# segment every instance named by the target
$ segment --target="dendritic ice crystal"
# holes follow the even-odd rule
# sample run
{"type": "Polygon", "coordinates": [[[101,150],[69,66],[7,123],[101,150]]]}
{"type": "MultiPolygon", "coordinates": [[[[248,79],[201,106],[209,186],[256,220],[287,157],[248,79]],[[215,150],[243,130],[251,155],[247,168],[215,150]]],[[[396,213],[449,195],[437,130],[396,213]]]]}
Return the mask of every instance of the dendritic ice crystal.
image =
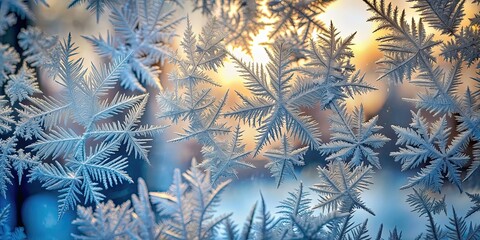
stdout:
{"type": "Polygon", "coordinates": [[[0,239],[400,239],[480,239],[480,20],[480,1],[476,0],[261,0],[32,0],[0,0],[0,195],[0,239]],[[333,19],[325,20],[329,11],[347,11],[349,3],[356,6],[358,30],[335,24],[348,16],[336,13],[333,19]],[[55,198],[53,214],[40,214],[40,210],[49,206],[39,198],[55,198]],[[399,201],[383,202],[397,195],[399,201]],[[47,221],[43,216],[56,216],[47,221]]]}

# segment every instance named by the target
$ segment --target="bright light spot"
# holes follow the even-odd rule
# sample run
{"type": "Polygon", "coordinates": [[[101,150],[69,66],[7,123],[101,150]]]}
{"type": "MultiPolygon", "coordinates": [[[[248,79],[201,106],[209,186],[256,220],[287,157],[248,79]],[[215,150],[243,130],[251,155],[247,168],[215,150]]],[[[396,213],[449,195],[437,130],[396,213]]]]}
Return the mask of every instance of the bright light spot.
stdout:
{"type": "MultiPolygon", "coordinates": [[[[234,48],[231,46],[227,46],[227,50],[233,55],[242,60],[246,62],[251,63],[266,65],[269,61],[268,55],[265,48],[268,43],[269,39],[268,35],[271,30],[271,27],[266,27],[260,31],[258,35],[254,37],[250,47],[251,55],[247,54],[243,49],[239,48],[234,48]]],[[[238,83],[242,83],[243,78],[239,74],[237,68],[237,63],[230,58],[227,58],[224,63],[224,66],[218,70],[219,75],[221,84],[227,87],[231,87],[238,84],[238,83]]]]}
{"type": "Polygon", "coordinates": [[[342,1],[336,1],[332,3],[327,6],[324,13],[319,14],[319,18],[324,22],[327,28],[331,27],[330,26],[330,21],[340,32],[340,36],[345,37],[357,32],[354,41],[358,46],[370,40],[372,34],[371,33],[373,29],[373,25],[371,22],[367,22],[368,18],[372,15],[366,10],[366,5],[362,1],[354,0],[344,0],[342,1]]]}
{"type": "Polygon", "coordinates": [[[229,59],[226,59],[223,65],[223,67],[218,70],[218,73],[221,77],[221,83],[222,85],[226,85],[228,87],[233,83],[237,81],[241,81],[241,78],[238,73],[237,70],[236,64],[229,59]]]}
{"type": "Polygon", "coordinates": [[[258,63],[264,65],[269,62],[268,55],[265,49],[270,42],[269,37],[269,33],[272,29],[272,27],[265,27],[264,29],[260,30],[259,34],[253,37],[253,40],[250,47],[251,55],[248,54],[240,48],[234,48],[230,46],[227,48],[232,54],[246,62],[253,62],[258,63]]]}

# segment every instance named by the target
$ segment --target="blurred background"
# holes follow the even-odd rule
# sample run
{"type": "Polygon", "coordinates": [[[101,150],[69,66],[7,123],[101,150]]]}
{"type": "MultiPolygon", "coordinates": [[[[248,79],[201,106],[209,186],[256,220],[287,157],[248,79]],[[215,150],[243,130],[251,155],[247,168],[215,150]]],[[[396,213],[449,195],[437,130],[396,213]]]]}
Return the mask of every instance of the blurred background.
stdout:
{"type": "MultiPolygon", "coordinates": [[[[411,209],[405,201],[411,190],[398,190],[414,172],[401,172],[400,164],[393,161],[389,153],[398,149],[395,145],[396,136],[390,126],[394,125],[407,126],[411,118],[410,110],[414,110],[414,106],[401,99],[415,96],[418,90],[412,85],[407,83],[397,86],[391,85],[386,81],[377,81],[376,62],[382,55],[375,40],[382,32],[372,33],[376,25],[366,20],[371,16],[362,0],[338,0],[333,2],[326,8],[326,12],[317,16],[326,23],[332,22],[344,37],[356,32],[353,49],[355,56],[353,63],[378,90],[348,100],[349,111],[363,103],[368,118],[379,115],[379,125],[385,127],[381,132],[391,140],[380,151],[381,170],[377,170],[372,186],[362,196],[367,205],[375,212],[376,217],[360,210],[354,214],[358,223],[369,217],[368,226],[372,235],[384,223],[384,231],[392,230],[396,225],[406,239],[410,239],[422,232],[426,223],[426,218],[419,218],[417,213],[411,213],[411,209]]],[[[279,201],[285,198],[288,192],[299,186],[301,180],[307,188],[317,182],[317,166],[325,166],[325,156],[320,156],[316,151],[309,151],[305,157],[306,165],[297,169],[297,177],[300,181],[289,180],[277,189],[273,178],[264,166],[267,162],[262,156],[248,160],[257,167],[240,172],[238,180],[233,181],[222,195],[222,201],[219,212],[233,212],[233,219],[240,223],[244,221],[252,205],[260,199],[261,190],[272,213],[279,201]]],[[[24,179],[21,185],[9,186],[7,199],[0,198],[1,206],[11,203],[13,216],[11,225],[24,226],[30,239],[69,239],[71,233],[77,230],[70,223],[76,217],[74,211],[68,212],[61,220],[57,222],[57,193],[43,190],[37,182],[29,183],[24,179]]],[[[79,57],[84,58],[86,68],[92,63],[99,64],[105,61],[96,54],[93,48],[82,36],[106,36],[107,31],[113,32],[108,20],[108,12],[102,15],[99,22],[83,5],[68,9],[68,1],[60,0],[49,0],[50,8],[40,5],[30,4],[37,17],[37,25],[48,34],[57,35],[62,39],[71,33],[74,41],[79,48],[79,57]]],[[[194,141],[168,144],[167,140],[175,137],[175,132],[181,129],[180,125],[170,128],[153,141],[150,153],[150,165],[143,161],[129,161],[128,173],[134,179],[141,177],[145,179],[150,191],[166,191],[171,183],[173,170],[178,167],[182,172],[188,168],[193,157],[201,161],[200,145],[194,141]]],[[[215,89],[215,95],[222,96],[227,89],[234,89],[241,92],[245,89],[232,61],[227,59],[223,68],[210,75],[223,86],[215,89]]],[[[252,56],[229,46],[229,50],[246,61],[265,63],[269,60],[264,49],[269,29],[267,28],[256,36],[252,44],[252,56]]],[[[463,215],[470,207],[469,198],[452,186],[446,185],[445,190],[447,204],[453,204],[459,215],[463,215]]],[[[104,194],[118,204],[130,198],[131,194],[136,192],[136,184],[123,184],[107,190],[104,194]]],[[[189,15],[195,32],[199,33],[207,19],[198,11],[192,13],[193,7],[188,0],[177,13],[178,17],[189,15]]],[[[330,112],[318,109],[309,110],[319,123],[324,143],[330,139],[328,118],[330,112]]],[[[143,122],[163,124],[154,117],[159,108],[155,101],[156,89],[148,89],[151,96],[143,122]]],[[[16,44],[16,37],[21,28],[26,27],[27,23],[18,18],[18,23],[1,38],[1,43],[8,43],[20,50],[16,44]]],[[[48,94],[58,94],[59,86],[50,79],[40,76],[40,87],[48,94]]],[[[478,174],[465,184],[467,193],[480,193],[480,178],[478,174]]],[[[254,139],[255,129],[245,126],[244,141],[251,150],[255,145],[254,139]]],[[[460,91],[471,85],[470,76],[473,76],[475,69],[465,67],[463,75],[466,80],[461,86],[460,91]]],[[[164,86],[169,87],[167,74],[173,66],[167,63],[162,70],[161,82],[164,86]]],[[[417,14],[409,8],[410,4],[403,1],[396,1],[400,8],[406,8],[408,16],[418,18],[417,14]]],[[[466,18],[480,11],[478,7],[469,2],[466,6],[466,18]]],[[[226,109],[230,108],[239,97],[230,93],[226,109]]],[[[178,36],[182,35],[186,25],[185,20],[178,28],[178,36]]],[[[480,223],[480,217],[477,213],[469,219],[480,223]]],[[[176,37],[173,48],[178,48],[180,37],[176,37]]],[[[439,219],[439,223],[446,223],[449,219],[444,216],[439,219]]],[[[432,28],[427,31],[435,32],[432,28]]]]}

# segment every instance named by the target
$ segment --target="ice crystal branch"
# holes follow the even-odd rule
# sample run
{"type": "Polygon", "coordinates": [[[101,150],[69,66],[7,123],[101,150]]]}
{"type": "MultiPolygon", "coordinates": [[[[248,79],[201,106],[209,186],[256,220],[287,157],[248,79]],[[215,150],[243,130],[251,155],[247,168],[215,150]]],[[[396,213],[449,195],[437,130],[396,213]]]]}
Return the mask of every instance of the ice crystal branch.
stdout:
{"type": "Polygon", "coordinates": [[[297,108],[298,104],[293,104],[294,99],[293,84],[294,71],[291,66],[292,61],[290,57],[291,51],[284,43],[280,43],[268,52],[270,61],[266,67],[253,64],[248,64],[241,60],[233,56],[232,57],[237,64],[241,75],[245,78],[245,85],[253,95],[252,98],[241,93],[237,92],[238,96],[242,99],[242,103],[238,104],[229,112],[225,114],[257,128],[255,156],[261,149],[272,141],[279,139],[285,127],[287,133],[297,137],[304,143],[316,148],[320,147],[320,133],[313,118],[303,113],[297,108]]]}
{"type": "Polygon", "coordinates": [[[253,37],[257,35],[267,24],[263,20],[266,14],[262,12],[262,6],[260,2],[252,0],[230,0],[225,3],[222,3],[220,7],[220,12],[218,16],[220,24],[227,33],[224,40],[225,45],[231,45],[236,47],[240,47],[248,53],[251,54],[251,45],[253,41],[253,37]]]}
{"type": "Polygon", "coordinates": [[[0,214],[0,236],[2,239],[21,240],[27,239],[27,237],[22,227],[17,227],[13,229],[11,229],[8,225],[8,220],[10,213],[10,205],[8,205],[1,209],[0,214]]]}
{"type": "Polygon", "coordinates": [[[362,209],[373,215],[375,214],[371,211],[360,198],[360,193],[368,188],[368,185],[370,185],[373,172],[371,167],[360,166],[352,167],[352,164],[341,161],[335,161],[330,163],[324,168],[319,167],[318,170],[321,183],[314,185],[311,189],[320,194],[319,203],[314,207],[329,210],[338,209],[345,212],[350,212],[352,209],[357,208],[362,209]]]}
{"type": "Polygon", "coordinates": [[[160,93],[157,98],[162,110],[158,117],[169,119],[176,123],[180,121],[188,121],[188,126],[183,133],[178,133],[178,137],[170,140],[174,142],[195,139],[202,144],[202,150],[205,160],[199,165],[210,170],[213,183],[222,178],[229,178],[236,177],[238,167],[254,168],[254,166],[244,161],[249,154],[242,143],[242,131],[238,126],[233,134],[231,142],[225,143],[219,138],[230,133],[230,127],[221,122],[223,115],[222,111],[228,96],[228,90],[220,100],[211,96],[212,87],[220,86],[207,75],[207,71],[216,69],[221,66],[226,53],[223,44],[223,35],[217,32],[218,22],[215,18],[203,28],[202,33],[197,37],[194,33],[189,19],[187,19],[187,27],[181,45],[186,57],[182,57],[177,52],[171,56],[172,62],[177,66],[177,70],[170,75],[170,79],[175,86],[173,90],[160,93]]]}
{"type": "Polygon", "coordinates": [[[126,88],[133,90],[137,89],[144,90],[145,86],[161,88],[159,76],[161,72],[159,66],[163,64],[170,51],[170,43],[175,35],[175,28],[182,19],[174,19],[175,10],[168,1],[157,1],[143,0],[141,1],[128,1],[120,6],[114,6],[110,16],[110,20],[114,28],[114,35],[107,34],[106,40],[101,35],[98,37],[85,37],[96,49],[100,55],[113,59],[126,54],[131,54],[126,66],[120,74],[121,85],[126,88]]]}
{"type": "Polygon", "coordinates": [[[16,15],[22,18],[22,19],[26,19],[35,20],[35,17],[31,10],[28,7],[27,3],[22,0],[3,0],[0,3],[0,36],[5,34],[9,27],[13,26],[17,21],[16,15]]]}
{"type": "Polygon", "coordinates": [[[270,171],[272,175],[276,178],[278,188],[283,181],[288,177],[292,177],[297,179],[295,173],[294,166],[304,166],[303,156],[308,149],[308,146],[299,148],[293,148],[291,141],[288,140],[285,134],[282,139],[280,149],[272,149],[265,152],[265,156],[270,159],[270,162],[265,165],[270,171]]]}
{"type": "MultiPolygon", "coordinates": [[[[411,126],[418,130],[409,129],[393,126],[399,138],[396,144],[405,144],[408,148],[401,148],[399,152],[391,153],[397,161],[401,161],[404,169],[415,168],[431,159],[430,164],[420,172],[418,176],[411,179],[409,186],[420,183],[438,192],[443,184],[443,175],[461,190],[461,168],[467,164],[470,157],[466,154],[466,146],[471,139],[474,144],[479,141],[480,112],[478,106],[478,95],[471,92],[478,93],[478,85],[472,91],[468,87],[464,93],[459,92],[459,87],[464,79],[462,75],[463,64],[469,66],[478,59],[478,50],[475,46],[479,39],[478,30],[469,29],[474,26],[462,27],[459,35],[460,22],[464,19],[464,7],[465,1],[441,1],[415,0],[413,8],[420,12],[421,18],[417,21],[412,19],[411,23],[407,22],[407,17],[404,11],[383,0],[377,1],[366,0],[369,10],[375,14],[369,19],[379,23],[376,31],[385,30],[387,35],[378,38],[384,57],[380,62],[382,74],[380,78],[387,77],[396,82],[402,82],[405,78],[426,91],[418,93],[416,98],[407,100],[415,103],[417,108],[427,110],[437,116],[443,116],[441,120],[433,125],[432,133],[428,133],[427,121],[420,116],[420,112],[414,115],[414,120],[411,126]],[[426,33],[425,22],[453,39],[443,44],[441,56],[452,63],[452,67],[446,72],[438,63],[433,48],[442,42],[435,40],[435,35],[426,33]],[[450,115],[455,114],[458,134],[447,147],[450,130],[447,126],[445,114],[450,115]],[[456,53],[448,54],[448,45],[460,48],[456,53]],[[462,41],[464,31],[472,35],[462,41]],[[465,50],[465,54],[459,53],[465,50]],[[438,147],[433,146],[438,143],[438,147]]],[[[468,179],[478,166],[476,160],[472,165],[465,179],[468,179]]]]}
{"type": "MultiPolygon", "coordinates": [[[[118,94],[111,99],[107,98],[107,93],[117,82],[121,71],[125,68],[130,55],[119,56],[112,63],[99,68],[92,66],[91,73],[87,76],[83,67],[83,59],[74,59],[77,49],[72,42],[70,36],[61,45],[61,58],[57,81],[65,90],[65,94],[59,99],[49,97],[39,98],[28,98],[31,103],[27,105],[21,105],[20,116],[20,121],[17,125],[15,131],[17,137],[36,140],[27,147],[34,152],[38,158],[44,162],[32,168],[29,175],[30,181],[39,180],[47,190],[59,190],[59,217],[68,210],[75,208],[82,194],[86,202],[100,203],[106,197],[99,191],[120,183],[132,181],[125,170],[128,165],[126,158],[121,156],[113,157],[114,153],[118,152],[121,146],[125,146],[126,154],[147,160],[148,147],[148,137],[151,137],[163,127],[158,126],[140,125],[140,120],[146,104],[147,95],[130,96],[118,94]],[[102,123],[103,120],[110,119],[124,114],[125,118],[123,122],[102,123]],[[67,122],[80,124],[83,131],[79,132],[68,127],[67,122]],[[67,161],[64,165],[60,163],[59,158],[67,161]],[[48,163],[48,159],[53,159],[55,163],[48,163]]],[[[26,164],[16,166],[19,170],[24,169],[26,164]]]]}
{"type": "Polygon", "coordinates": [[[345,161],[349,160],[356,165],[360,165],[364,161],[377,168],[381,168],[378,156],[378,153],[374,152],[374,149],[380,148],[390,139],[381,134],[377,133],[383,127],[376,125],[378,118],[377,116],[368,121],[364,121],[364,117],[363,106],[356,108],[353,117],[346,113],[344,106],[332,105],[336,112],[337,113],[330,118],[332,134],[332,141],[324,144],[320,147],[320,152],[323,154],[330,155],[325,159],[332,161],[337,159],[341,159],[345,161]]]}
{"type": "Polygon", "coordinates": [[[460,190],[462,190],[461,182],[460,169],[468,163],[469,159],[462,151],[466,146],[469,140],[468,133],[463,132],[453,138],[450,144],[448,144],[451,130],[448,126],[445,116],[444,116],[434,123],[430,129],[425,119],[421,117],[420,112],[416,113],[412,112],[412,119],[411,128],[404,128],[396,126],[392,126],[398,136],[397,145],[406,145],[406,148],[402,148],[397,152],[392,152],[391,155],[402,164],[402,170],[412,169],[427,163],[426,167],[422,168],[421,172],[416,176],[410,179],[409,183],[402,188],[407,188],[418,184],[422,185],[439,192],[443,184],[443,175],[460,190]]]}

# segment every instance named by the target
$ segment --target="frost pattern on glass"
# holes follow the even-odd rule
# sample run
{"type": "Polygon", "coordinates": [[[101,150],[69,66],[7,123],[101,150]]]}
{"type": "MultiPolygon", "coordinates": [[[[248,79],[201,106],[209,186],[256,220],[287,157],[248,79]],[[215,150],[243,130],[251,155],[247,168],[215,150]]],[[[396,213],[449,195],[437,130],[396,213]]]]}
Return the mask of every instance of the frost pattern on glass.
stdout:
{"type": "MultiPolygon", "coordinates": [[[[70,0],[68,8],[82,4],[100,22],[105,12],[115,31],[104,36],[92,34],[84,37],[108,63],[86,68],[70,35],[64,39],[45,33],[36,25],[35,13],[24,0],[1,0],[0,5],[0,37],[21,19],[28,25],[17,36],[17,44],[0,42],[0,83],[4,90],[0,99],[0,191],[5,199],[16,173],[20,184],[25,177],[29,182],[39,181],[45,189],[58,191],[59,219],[68,211],[76,209],[78,233],[71,235],[78,239],[339,239],[402,239],[402,230],[395,228],[384,234],[383,225],[374,233],[368,231],[368,218],[355,223],[353,215],[357,210],[376,215],[361,197],[375,180],[373,170],[381,172],[382,162],[394,160],[413,175],[401,189],[408,191],[407,202],[413,211],[427,220],[426,228],[416,239],[480,239],[480,226],[467,220],[480,210],[480,196],[464,186],[477,176],[480,163],[480,14],[466,19],[465,0],[407,0],[419,17],[410,19],[405,11],[384,0],[363,0],[377,29],[383,35],[377,39],[382,56],[378,63],[379,79],[396,84],[412,83],[418,91],[414,97],[404,100],[416,109],[409,125],[391,125],[396,150],[382,160],[379,153],[391,139],[385,136],[381,117],[366,115],[362,104],[351,112],[347,110],[347,100],[376,89],[353,64],[353,44],[355,33],[342,37],[333,22],[325,25],[317,16],[327,10],[328,0],[253,1],[249,0],[191,1],[194,9],[208,19],[200,34],[195,33],[189,16],[177,18],[177,13],[188,3],[175,0],[70,0]],[[169,120],[172,125],[186,125],[170,142],[196,140],[201,146],[202,162],[192,161],[190,169],[183,173],[177,168],[173,174],[173,183],[166,192],[149,192],[144,180],[138,179],[138,193],[124,203],[116,204],[103,194],[105,189],[134,181],[127,173],[129,160],[136,159],[148,161],[152,140],[166,127],[146,124],[141,119],[146,109],[151,88],[155,88],[159,105],[157,118],[169,120]],[[234,222],[232,213],[218,212],[222,193],[244,168],[255,168],[251,158],[264,157],[269,160],[265,166],[270,172],[278,189],[284,182],[298,178],[296,169],[305,164],[307,154],[312,151],[318,153],[326,164],[318,167],[317,183],[306,188],[301,181],[275,209],[265,203],[267,197],[262,192],[243,223],[234,222]],[[271,27],[265,47],[268,58],[266,65],[240,58],[232,49],[239,48],[251,56],[254,37],[267,27],[271,27]],[[228,60],[234,63],[246,90],[226,89],[212,77],[228,60]],[[453,185],[473,203],[465,216],[458,215],[454,205],[448,206],[444,192],[446,185],[453,185]],[[321,110],[329,114],[330,140],[323,139],[319,119],[314,118],[312,112],[321,110]],[[61,94],[50,96],[41,87],[37,78],[45,78],[61,87],[61,94]],[[255,130],[255,148],[248,149],[244,135],[246,125],[255,130]],[[160,77],[167,61],[174,67],[168,75],[169,87],[162,86],[160,77]],[[178,27],[185,19],[186,27],[178,49],[174,49],[172,42],[178,33],[178,27]],[[473,73],[473,83],[463,89],[466,69],[473,73]],[[436,217],[447,214],[449,223],[439,224],[436,217]],[[227,106],[230,99],[235,101],[233,107],[227,106]]],[[[10,205],[0,211],[0,238],[23,239],[27,237],[22,229],[9,226],[10,205]]],[[[34,3],[49,7],[46,0],[38,0],[34,3]]]]}

